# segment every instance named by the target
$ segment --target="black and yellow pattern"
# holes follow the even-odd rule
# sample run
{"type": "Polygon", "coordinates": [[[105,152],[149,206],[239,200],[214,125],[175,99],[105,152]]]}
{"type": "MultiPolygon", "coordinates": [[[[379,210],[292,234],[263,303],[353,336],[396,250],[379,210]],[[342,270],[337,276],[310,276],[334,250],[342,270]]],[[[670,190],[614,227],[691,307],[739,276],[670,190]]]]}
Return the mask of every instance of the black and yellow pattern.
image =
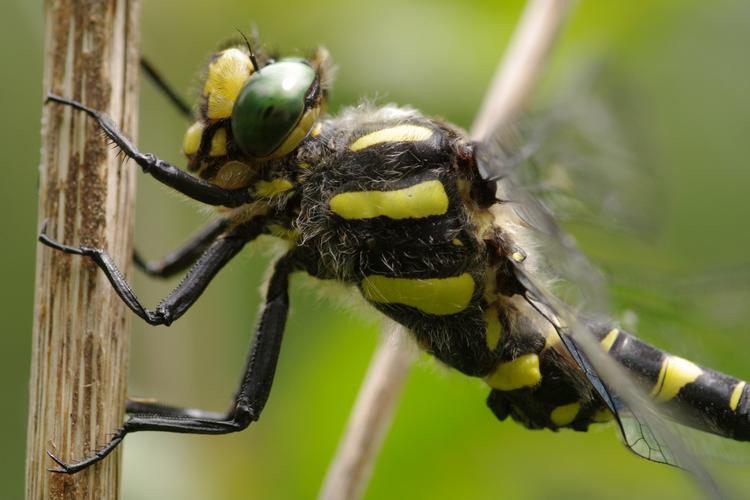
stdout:
{"type": "Polygon", "coordinates": [[[745,382],[698,365],[679,357],[664,352],[623,331],[611,329],[604,338],[609,354],[636,375],[653,398],[668,412],[685,424],[713,433],[743,441],[750,440],[750,393],[745,382]]]}
{"type": "MultiPolygon", "coordinates": [[[[248,54],[241,48],[230,48],[213,56],[207,73],[199,119],[186,131],[183,148],[191,170],[219,185],[230,187],[249,186],[259,199],[275,204],[272,234],[300,243],[311,275],[326,279],[337,279],[356,286],[369,303],[413,332],[419,344],[443,362],[467,374],[480,377],[493,389],[487,403],[500,420],[509,416],[530,428],[586,430],[590,424],[611,420],[612,415],[559,342],[558,333],[544,317],[520,299],[524,288],[501,262],[505,258],[521,264],[528,256],[518,248],[505,251],[497,241],[504,228],[485,224],[484,205],[494,198],[478,173],[472,145],[461,131],[410,109],[388,106],[376,109],[368,106],[351,108],[335,118],[319,120],[291,155],[262,166],[247,160],[233,145],[227,129],[228,104],[237,96],[239,85],[253,73],[248,54]]],[[[615,328],[597,332],[606,351],[640,378],[650,395],[684,423],[736,439],[748,439],[749,402],[745,383],[660,351],[615,328]]]]}
{"type": "MultiPolygon", "coordinates": [[[[196,116],[185,134],[182,146],[191,175],[151,155],[143,154],[100,113],[75,102],[51,95],[50,100],[74,107],[91,115],[118,146],[157,180],[198,201],[220,207],[222,217],[199,234],[184,248],[158,263],[137,262],[149,275],[166,276],[193,266],[179,286],[153,310],[144,308],[104,250],[69,247],[41,234],[40,241],[58,250],[91,258],[102,268],[125,303],[150,325],[167,325],[176,320],[195,302],[216,273],[248,243],[263,233],[286,240],[288,251],[274,266],[243,381],[226,416],[146,402],[129,402],[127,422],[104,447],[85,460],[69,465],[56,458],[62,472],[76,472],[101,459],[116,447],[126,433],[147,430],[216,434],[239,431],[258,418],[270,391],[289,304],[288,283],[290,273],[301,271],[319,279],[335,279],[354,288],[376,309],[409,329],[422,348],[461,373],[481,378],[492,389],[487,404],[501,421],[509,416],[529,428],[588,430],[589,425],[618,418],[618,411],[562,326],[554,307],[541,301],[544,296],[525,272],[533,266],[535,248],[519,235],[526,222],[509,218],[502,210],[513,202],[497,199],[497,184],[482,165],[481,144],[470,142],[462,130],[408,108],[361,106],[347,109],[336,117],[322,117],[330,81],[327,51],[319,49],[308,59],[280,59],[253,52],[248,42],[218,52],[210,58],[196,116]]],[[[591,325],[602,350],[636,376],[643,388],[664,411],[686,425],[739,440],[750,440],[750,391],[746,383],[659,350],[612,326],[591,325]]]]}

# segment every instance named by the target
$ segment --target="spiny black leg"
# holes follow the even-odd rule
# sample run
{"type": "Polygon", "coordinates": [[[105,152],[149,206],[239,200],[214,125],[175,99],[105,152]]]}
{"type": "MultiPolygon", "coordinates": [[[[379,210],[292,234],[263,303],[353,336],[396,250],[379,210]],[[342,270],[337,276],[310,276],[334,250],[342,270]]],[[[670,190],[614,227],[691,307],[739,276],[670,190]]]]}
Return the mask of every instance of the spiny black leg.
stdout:
{"type": "Polygon", "coordinates": [[[134,264],[142,271],[150,276],[165,278],[169,277],[184,270],[194,263],[201,254],[207,249],[209,244],[225,231],[230,221],[226,218],[219,218],[204,227],[197,233],[182,247],[161,259],[154,261],[143,260],[138,251],[134,251],[133,258],[134,264]]]}
{"type": "Polygon", "coordinates": [[[193,118],[191,108],[166,81],[161,75],[147,59],[141,57],[140,62],[141,68],[158,89],[162,91],[165,95],[179,111],[184,116],[189,119],[193,118]]]}
{"type": "Polygon", "coordinates": [[[126,415],[131,416],[149,414],[157,414],[161,416],[220,420],[225,418],[226,414],[218,412],[213,412],[190,408],[177,407],[153,401],[149,401],[128,399],[126,402],[126,415]]]}
{"type": "Polygon", "coordinates": [[[246,243],[256,238],[263,231],[264,223],[260,220],[253,220],[235,228],[225,236],[213,242],[200,257],[177,287],[153,310],[146,309],[139,301],[132,289],[110,257],[104,250],[86,246],[72,247],[53,240],[46,235],[46,220],[39,236],[40,242],[52,248],[68,253],[89,257],[102,269],[115,290],[128,307],[148,323],[154,325],[169,325],[187,311],[196,301],[219,270],[235,256],[246,243]]]}
{"type": "Polygon", "coordinates": [[[108,116],[78,102],[60,97],[53,94],[48,94],[47,100],[67,105],[84,112],[96,120],[98,124],[104,132],[123,152],[127,156],[135,161],[142,169],[160,182],[178,191],[195,200],[211,205],[217,205],[229,207],[236,207],[252,201],[252,194],[247,188],[226,189],[191,175],[169,163],[164,161],[149,153],[143,153],[126,137],[122,133],[108,116]]]}
{"type": "Polygon", "coordinates": [[[289,253],[277,262],[269,284],[265,304],[256,328],[242,381],[229,411],[223,414],[174,407],[157,403],[130,400],[127,405],[128,419],[107,444],[83,460],[68,464],[49,452],[49,456],[61,467],[50,471],[73,474],[99,461],[115,449],[127,433],[142,431],[160,431],[199,434],[223,434],[240,431],[258,419],[268,399],[279,355],[289,304],[288,292],[289,276],[298,267],[294,254],[289,253]]]}

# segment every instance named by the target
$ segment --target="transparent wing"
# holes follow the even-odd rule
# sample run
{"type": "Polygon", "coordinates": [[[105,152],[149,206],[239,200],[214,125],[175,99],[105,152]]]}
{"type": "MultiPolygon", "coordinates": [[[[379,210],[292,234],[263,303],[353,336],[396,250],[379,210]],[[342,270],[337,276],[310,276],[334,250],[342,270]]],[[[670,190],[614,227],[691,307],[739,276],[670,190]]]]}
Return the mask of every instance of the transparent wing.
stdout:
{"type": "Polygon", "coordinates": [[[589,68],[563,87],[559,93],[545,100],[550,103],[523,117],[513,125],[515,132],[507,130],[502,132],[507,157],[505,173],[510,169],[514,182],[522,186],[528,194],[540,202],[561,222],[581,224],[637,235],[652,235],[660,226],[656,202],[662,189],[662,180],[642,162],[638,162],[633,150],[649,150],[651,136],[639,114],[638,98],[629,88],[625,78],[600,64],[589,68]]]}
{"type": "MultiPolygon", "coordinates": [[[[624,444],[633,452],[649,460],[677,466],[691,472],[709,496],[721,496],[718,486],[704,466],[688,448],[674,430],[673,423],[664,417],[642,392],[623,368],[606,355],[582,318],[600,315],[607,310],[606,287],[602,276],[577,248],[575,241],[555,220],[546,196],[534,196],[524,186],[530,177],[524,167],[530,160],[530,150],[521,146],[518,130],[509,127],[497,131],[488,139],[477,145],[477,160],[481,175],[486,179],[497,183],[496,223],[502,226],[511,250],[509,259],[519,280],[525,288],[527,300],[555,326],[564,345],[601,398],[616,418],[624,444]]],[[[538,145],[533,144],[531,150],[537,149],[538,145]]]]}

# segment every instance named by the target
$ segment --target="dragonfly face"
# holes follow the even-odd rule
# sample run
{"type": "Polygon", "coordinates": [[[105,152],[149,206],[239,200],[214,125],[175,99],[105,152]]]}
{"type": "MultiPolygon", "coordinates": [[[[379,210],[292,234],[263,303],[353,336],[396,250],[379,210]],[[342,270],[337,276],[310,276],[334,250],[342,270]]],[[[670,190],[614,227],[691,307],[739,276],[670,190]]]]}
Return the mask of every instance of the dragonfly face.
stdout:
{"type": "MultiPolygon", "coordinates": [[[[362,116],[351,115],[355,118],[341,125],[333,121],[320,121],[320,129],[315,133],[315,118],[312,118],[312,122],[309,127],[305,125],[302,133],[303,139],[308,139],[310,143],[309,149],[303,148],[295,150],[303,157],[295,156],[294,159],[297,163],[292,165],[288,156],[300,143],[294,144],[288,152],[283,147],[286,138],[291,134],[291,130],[296,130],[296,125],[301,122],[306,112],[306,104],[302,106],[301,111],[297,109],[290,111],[284,119],[279,121],[283,124],[276,127],[269,127],[279,132],[274,136],[274,140],[266,138],[260,139],[257,133],[252,131],[244,126],[237,126],[237,130],[235,130],[235,124],[241,117],[262,115],[263,114],[257,107],[252,94],[242,94],[247,89],[242,89],[238,94],[243,105],[240,105],[238,100],[232,109],[231,116],[231,134],[227,135],[225,150],[221,149],[221,141],[215,138],[220,133],[217,131],[228,124],[214,125],[221,122],[211,122],[204,125],[200,131],[198,143],[198,149],[190,150],[186,148],[193,172],[194,171],[203,178],[226,189],[230,189],[234,190],[248,187],[252,185],[257,198],[266,199],[265,206],[253,205],[252,210],[244,212],[241,217],[228,221],[223,221],[219,224],[212,231],[206,232],[214,236],[221,234],[226,234],[227,228],[236,228],[239,220],[243,225],[258,214],[265,214],[269,210],[273,210],[283,205],[286,211],[286,207],[294,205],[294,196],[296,196],[297,188],[306,182],[311,182],[316,186],[324,185],[320,182],[315,181],[316,174],[321,176],[325,175],[312,169],[309,174],[299,173],[300,169],[309,168],[313,166],[312,162],[328,161],[324,153],[331,153],[324,150],[324,146],[320,144],[324,139],[335,142],[340,139],[340,144],[337,144],[332,148],[334,153],[340,153],[344,151],[357,153],[356,141],[371,134],[403,125],[404,124],[397,125],[396,122],[390,123],[376,123],[372,130],[365,130],[364,128],[368,123],[366,119],[362,116]],[[251,165],[249,169],[238,172],[244,168],[227,160],[226,155],[211,153],[220,153],[223,151],[232,151],[233,144],[243,154],[245,158],[262,158],[269,161],[261,166],[251,165]],[[339,134],[337,131],[346,127],[346,138],[342,139],[343,132],[339,134]],[[315,139],[317,136],[322,138],[317,142],[310,140],[310,138],[315,139]],[[212,131],[210,137],[205,135],[207,130],[212,131]],[[308,167],[301,166],[302,163],[309,163],[308,167]],[[277,158],[273,152],[280,151],[277,158]],[[268,170],[266,167],[271,165],[274,167],[268,170]],[[200,151],[200,147],[208,148],[200,151]],[[241,100],[247,97],[248,101],[241,100]],[[215,143],[220,144],[214,148],[215,143]],[[247,107],[243,104],[247,102],[247,107]],[[243,135],[246,131],[248,135],[243,135]],[[273,171],[273,175],[268,174],[273,171]],[[217,128],[211,129],[212,126],[217,128]],[[247,170],[251,172],[247,174],[247,170]],[[304,176],[309,175],[309,178],[304,176]],[[288,184],[284,183],[286,180],[288,184]]],[[[379,308],[385,309],[386,314],[389,314],[396,318],[408,323],[414,329],[418,329],[419,327],[416,322],[409,323],[412,320],[404,320],[404,309],[410,312],[407,308],[417,309],[421,311],[422,316],[429,315],[436,316],[440,316],[436,311],[428,310],[424,307],[415,307],[415,297],[418,301],[427,295],[431,296],[429,308],[436,304],[447,304],[446,307],[452,307],[457,308],[463,306],[462,313],[469,305],[476,308],[477,313],[473,319],[475,330],[480,332],[479,337],[484,344],[483,348],[490,343],[494,344],[493,349],[489,349],[490,352],[498,350],[498,358],[487,361],[482,361],[481,356],[472,356],[467,368],[462,369],[461,361],[454,361],[446,355],[441,358],[449,364],[453,365],[465,372],[472,372],[472,368],[482,367],[475,372],[470,374],[486,376],[491,385],[494,383],[498,392],[505,396],[508,394],[519,394],[512,391],[521,390],[528,390],[530,395],[526,394],[515,402],[515,406],[508,406],[507,401],[503,403],[496,403],[492,409],[497,413],[503,413],[497,408],[515,408],[515,414],[509,410],[504,414],[509,415],[518,416],[518,420],[523,421],[525,416],[531,427],[556,427],[569,425],[586,420],[594,420],[593,415],[601,410],[607,408],[597,398],[598,396],[592,392],[590,387],[586,385],[585,377],[575,379],[581,386],[586,388],[588,400],[584,403],[592,405],[582,414],[580,401],[581,393],[578,389],[571,391],[570,397],[547,403],[548,408],[545,406],[544,410],[539,410],[539,416],[533,418],[529,418],[530,415],[529,406],[524,407],[522,402],[518,402],[531,397],[533,400],[533,392],[535,387],[542,387],[541,384],[545,376],[544,370],[539,367],[543,364],[538,358],[535,369],[533,362],[525,364],[523,368],[519,368],[515,366],[511,366],[509,375],[504,378],[498,374],[497,370],[499,366],[498,361],[513,362],[520,359],[533,359],[531,358],[523,358],[523,356],[538,356],[543,352],[545,348],[549,348],[548,342],[555,343],[549,339],[554,338],[555,332],[550,332],[548,327],[541,327],[542,332],[537,332],[528,338],[533,339],[526,344],[534,344],[533,348],[523,344],[524,349],[530,349],[528,352],[519,350],[521,344],[507,344],[501,347],[500,340],[502,337],[502,333],[495,333],[495,320],[501,331],[508,334],[514,335],[513,326],[507,316],[499,316],[494,319],[485,317],[484,313],[492,308],[489,307],[490,302],[488,298],[484,297],[484,293],[487,289],[484,279],[479,279],[473,269],[468,273],[472,282],[471,286],[450,283],[449,292],[439,293],[435,289],[427,290],[422,289],[415,291],[409,287],[415,282],[397,282],[396,285],[391,285],[386,282],[380,282],[372,276],[385,276],[382,274],[364,273],[355,283],[361,290],[364,296],[379,308]],[[505,383],[507,379],[516,380],[521,380],[516,384],[522,384],[519,386],[509,386],[505,383]],[[499,351],[503,351],[508,357],[502,360],[499,351]],[[464,296],[468,296],[465,305],[463,300],[464,296]],[[483,363],[488,366],[492,365],[492,368],[485,367],[483,363]],[[544,333],[540,337],[536,333],[544,333]],[[541,340],[541,347],[537,346],[540,342],[541,340]],[[365,278],[371,279],[365,282],[365,278]],[[574,407],[577,403],[578,408],[574,407]],[[596,405],[592,404],[597,401],[596,405]],[[470,287],[471,291],[467,291],[470,287]],[[391,311],[387,310],[391,307],[391,311]],[[494,342],[489,342],[489,339],[494,342]]],[[[391,200],[384,204],[379,201],[378,197],[388,196],[398,191],[413,188],[420,185],[424,187],[423,182],[438,182],[448,198],[446,212],[435,214],[429,214],[430,217],[441,215],[447,213],[448,209],[455,207],[459,202],[456,196],[461,193],[456,194],[460,189],[459,185],[452,185],[438,177],[424,180],[420,178],[420,182],[408,183],[402,185],[390,187],[396,187],[399,189],[383,189],[383,185],[363,186],[369,189],[345,189],[332,192],[332,196],[327,199],[327,208],[338,217],[337,221],[341,224],[347,221],[354,220],[361,223],[364,220],[375,219],[379,217],[394,220],[400,220],[399,216],[394,212],[390,212],[391,208],[382,208],[385,206],[392,206],[396,204],[391,200]],[[341,207],[337,209],[338,204],[334,201],[335,196],[351,195],[355,194],[358,196],[363,193],[375,193],[374,196],[366,195],[370,198],[365,199],[360,196],[360,199],[353,202],[345,197],[337,200],[343,199],[348,202],[339,202],[341,207]],[[354,217],[349,218],[346,214],[354,214],[354,217]],[[457,192],[455,193],[451,192],[452,189],[457,192]],[[384,195],[386,192],[391,194],[384,195]],[[363,216],[364,213],[367,217],[363,216]]],[[[351,252],[350,247],[345,248],[341,246],[332,245],[324,250],[321,250],[323,243],[310,240],[309,236],[312,236],[312,230],[308,233],[299,233],[300,228],[304,229],[302,224],[297,224],[299,214],[291,213],[282,210],[279,216],[274,219],[272,224],[265,224],[261,227],[243,227],[238,237],[241,239],[260,232],[268,232],[283,236],[288,241],[292,243],[297,243],[306,239],[317,245],[314,249],[317,253],[314,259],[305,261],[303,266],[304,270],[311,274],[327,278],[334,277],[341,279],[347,276],[351,269],[346,269],[342,270],[336,267],[337,255],[346,255],[347,251],[351,252]],[[325,260],[330,257],[333,263],[326,263],[325,260]],[[318,266],[321,262],[327,265],[318,266]]],[[[352,227],[342,230],[341,234],[348,236],[350,240],[358,238],[365,241],[365,244],[368,248],[368,252],[372,250],[367,243],[366,239],[380,239],[381,234],[376,232],[370,227],[364,229],[351,224],[352,227]]],[[[406,219],[418,219],[417,214],[414,210],[419,210],[423,207],[428,207],[429,210],[438,211],[438,208],[432,207],[431,203],[434,198],[441,198],[430,191],[429,198],[430,202],[426,201],[428,198],[414,192],[403,193],[405,197],[416,198],[419,203],[417,203],[418,209],[406,209],[406,219]]],[[[403,270],[386,277],[387,279],[410,280],[415,279],[420,279],[422,283],[432,283],[428,280],[432,280],[454,278],[463,276],[463,273],[456,276],[447,276],[446,273],[438,274],[426,274],[419,278],[415,278],[403,270]]],[[[521,288],[525,286],[523,282],[517,283],[511,283],[515,276],[513,272],[508,272],[501,281],[501,287],[508,287],[510,288],[508,297],[524,297],[521,288]],[[517,285],[520,289],[514,289],[517,285]]],[[[501,241],[494,250],[502,257],[509,258],[509,266],[514,266],[519,263],[518,261],[523,259],[514,258],[519,249],[511,246],[503,247],[504,241],[501,241]]],[[[461,235],[457,238],[461,245],[453,243],[453,239],[446,239],[446,243],[451,243],[454,247],[469,246],[472,250],[478,245],[477,241],[485,241],[483,233],[478,236],[477,228],[471,228],[470,234],[476,241],[468,241],[461,239],[461,235]]],[[[739,390],[740,397],[736,398],[733,397],[740,382],[736,381],[727,386],[727,397],[726,406],[730,408],[732,407],[734,399],[737,399],[734,411],[740,404],[740,400],[743,396],[744,392],[739,390]]],[[[424,141],[434,138],[435,132],[433,131],[429,138],[417,137],[418,134],[396,136],[398,140],[384,141],[399,144],[424,141]]],[[[423,117],[416,117],[413,123],[408,123],[408,126],[428,128],[424,125],[437,126],[434,122],[422,122],[423,117]]],[[[383,141],[379,142],[375,141],[360,150],[378,151],[377,148],[382,147],[383,141]]],[[[134,404],[130,407],[132,415],[137,415],[142,413],[146,413],[146,408],[134,404]]],[[[375,167],[373,162],[362,162],[353,166],[360,167],[364,170],[370,168],[371,173],[375,167]]],[[[439,353],[439,349],[430,344],[433,339],[429,339],[423,343],[432,354],[439,353]]],[[[468,193],[477,196],[476,200],[481,200],[482,203],[486,203],[485,199],[486,195],[477,195],[477,190],[468,189],[468,193]]],[[[440,131],[449,135],[445,142],[460,142],[460,136],[456,135],[452,136],[446,132],[440,131]]],[[[222,248],[221,251],[232,257],[237,250],[233,247],[229,248],[222,248]]],[[[539,318],[539,312],[534,310],[529,310],[526,316],[534,316],[537,321],[545,321],[539,318]]],[[[325,235],[330,235],[332,231],[335,233],[341,229],[340,227],[326,227],[325,235]]],[[[465,156],[459,151],[451,161],[451,167],[458,163],[458,158],[465,156]]],[[[569,371],[560,372],[566,374],[575,374],[577,370],[574,363],[569,371]]],[[[301,203],[298,208],[306,214],[310,214],[314,207],[306,210],[301,203]]],[[[208,119],[215,120],[220,120],[227,117],[206,115],[208,119]]],[[[451,231],[460,233],[461,230],[467,229],[466,223],[462,224],[457,232],[454,227],[451,231]]],[[[444,259],[456,254],[447,252],[445,254],[439,253],[444,259]]],[[[474,182],[480,185],[481,179],[473,179],[467,179],[468,182],[474,182]]],[[[231,158],[231,160],[246,166],[239,158],[231,158]]],[[[404,258],[392,260],[397,264],[403,264],[404,258]]],[[[483,261],[477,266],[482,267],[487,267],[487,261],[483,261]]],[[[155,318],[148,318],[155,322],[163,321],[163,318],[155,318]]],[[[560,396],[565,391],[553,391],[556,396],[560,396]]],[[[364,252],[368,259],[375,254],[364,252]]],[[[510,306],[504,306],[497,311],[504,311],[510,306]]],[[[190,144],[190,137],[186,137],[186,144],[190,144]]],[[[492,269],[494,273],[498,273],[498,268],[494,267],[492,269]]],[[[556,366],[560,364],[559,360],[552,363],[556,366]]],[[[314,206],[319,206],[324,200],[316,200],[320,203],[314,206]]],[[[482,255],[482,252],[474,252],[474,255],[482,255]]],[[[350,262],[346,262],[350,268],[354,265],[350,262]]],[[[293,264],[288,270],[296,269],[293,264]]],[[[521,248],[520,250],[528,253],[528,250],[521,248]]],[[[254,417],[258,416],[251,412],[250,416],[254,417]]],[[[257,200],[244,200],[253,203],[257,200]]],[[[383,238],[382,241],[391,241],[387,238],[383,238]]],[[[449,352],[455,352],[455,349],[448,349],[449,352]]],[[[561,349],[560,352],[565,356],[565,351],[561,349]]],[[[420,175],[424,172],[416,172],[416,175],[420,175]]],[[[457,146],[453,149],[460,150],[460,147],[457,146]]],[[[403,183],[403,179],[399,178],[398,181],[403,183]]],[[[416,306],[425,305],[419,302],[416,306]]],[[[373,271],[369,267],[365,271],[373,271]]],[[[610,329],[605,332],[605,334],[611,331],[610,329]]],[[[524,304],[529,305],[528,300],[524,304]]],[[[517,309],[523,309],[519,305],[517,309]]],[[[445,338],[441,340],[445,344],[445,338]]],[[[416,132],[412,129],[410,133],[416,132]]],[[[391,228],[386,228],[386,230],[391,230],[391,228]]],[[[462,265],[466,263],[462,260],[462,265]]],[[[283,275],[284,269],[281,269],[283,275]]],[[[438,312],[444,312],[442,309],[438,312]]],[[[578,372],[579,377],[582,374],[578,372]]],[[[432,246],[433,249],[438,247],[432,246]]],[[[569,383],[566,387],[570,387],[569,383]]],[[[171,321],[172,317],[168,319],[171,321]]]]}

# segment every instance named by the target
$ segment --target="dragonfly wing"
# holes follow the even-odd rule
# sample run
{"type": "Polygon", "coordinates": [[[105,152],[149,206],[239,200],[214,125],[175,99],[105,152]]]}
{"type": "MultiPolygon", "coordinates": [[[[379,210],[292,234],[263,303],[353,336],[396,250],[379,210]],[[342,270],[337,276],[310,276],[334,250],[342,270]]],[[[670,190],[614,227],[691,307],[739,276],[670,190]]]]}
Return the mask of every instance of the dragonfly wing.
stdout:
{"type": "Polygon", "coordinates": [[[516,180],[523,161],[523,155],[513,154],[512,138],[517,136],[514,131],[503,130],[477,145],[476,156],[480,173],[486,180],[496,183],[496,196],[498,203],[491,208],[495,216],[495,223],[501,228],[507,257],[518,280],[525,289],[526,300],[555,327],[565,348],[615,417],[624,443],[634,453],[649,460],[681,467],[694,475],[708,495],[721,496],[716,483],[705,467],[685,445],[672,427],[672,423],[662,415],[625,370],[604,352],[590,328],[581,309],[574,310],[569,301],[559,299],[559,283],[574,284],[573,291],[563,289],[566,295],[574,297],[573,302],[586,304],[598,311],[606,310],[606,290],[602,276],[578,249],[573,238],[559,225],[544,202],[531,196],[516,180]],[[553,293],[551,282],[557,287],[553,293]]]}

